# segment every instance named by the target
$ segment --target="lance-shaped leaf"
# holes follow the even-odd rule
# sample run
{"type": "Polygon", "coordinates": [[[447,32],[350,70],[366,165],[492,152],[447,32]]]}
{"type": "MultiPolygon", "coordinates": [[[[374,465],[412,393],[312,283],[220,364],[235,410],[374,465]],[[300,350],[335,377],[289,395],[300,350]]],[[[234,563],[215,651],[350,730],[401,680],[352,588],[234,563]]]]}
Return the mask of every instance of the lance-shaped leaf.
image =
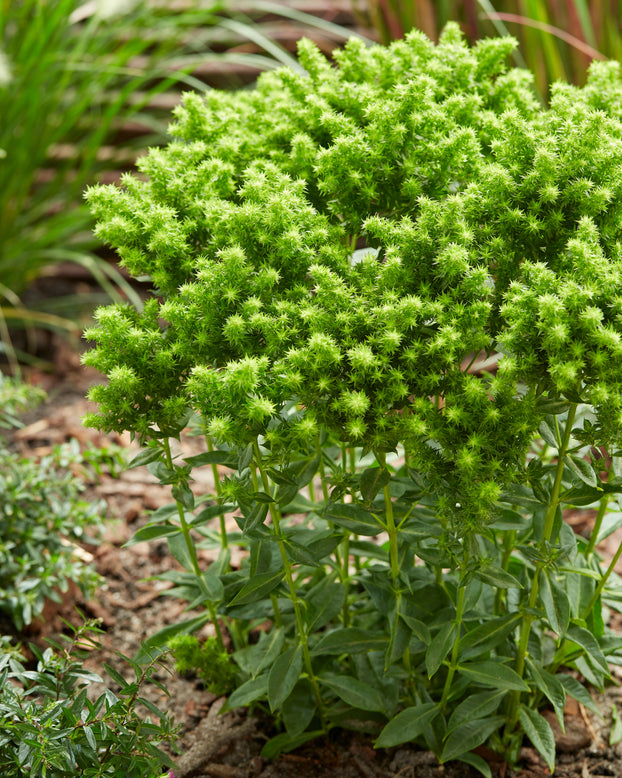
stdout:
{"type": "Polygon", "coordinates": [[[609,677],[610,673],[607,662],[594,636],[586,629],[571,622],[567,630],[567,638],[583,648],[592,664],[597,665],[599,669],[609,677]]]}
{"type": "Polygon", "coordinates": [[[275,661],[268,675],[268,698],[271,710],[276,710],[291,693],[301,674],[303,663],[303,647],[299,644],[280,655],[275,661]]]}
{"type": "Polygon", "coordinates": [[[376,467],[374,468],[368,468],[361,473],[359,486],[361,494],[366,502],[371,502],[382,488],[383,489],[390,482],[391,478],[389,471],[386,468],[376,467]]]}
{"type": "Polygon", "coordinates": [[[280,570],[255,575],[251,580],[246,583],[228,604],[229,607],[237,606],[257,601],[262,599],[268,595],[278,586],[284,577],[284,572],[280,570]]]}
{"type": "Polygon", "coordinates": [[[549,700],[553,705],[558,721],[563,732],[565,728],[564,715],[564,707],[566,699],[566,691],[560,679],[543,668],[536,662],[527,657],[527,666],[536,686],[549,700]]]}
{"type": "Polygon", "coordinates": [[[454,759],[485,743],[492,733],[496,731],[505,721],[505,716],[495,716],[466,722],[454,728],[448,736],[444,744],[440,759],[441,763],[454,759]]]}
{"type": "Polygon", "coordinates": [[[389,640],[376,632],[368,631],[352,627],[335,630],[322,637],[312,650],[312,655],[333,655],[362,653],[368,651],[385,649],[389,640]]]}
{"type": "Polygon", "coordinates": [[[320,683],[328,687],[347,703],[355,708],[362,710],[384,712],[384,702],[379,690],[364,682],[351,676],[328,674],[328,673],[319,677],[320,683]]]}
{"type": "Polygon", "coordinates": [[[555,741],[553,732],[547,720],[534,710],[522,704],[519,710],[519,720],[525,732],[538,752],[543,756],[552,773],[555,768],[555,741]]]}
{"type": "Polygon", "coordinates": [[[566,632],[570,619],[570,605],[567,594],[557,585],[548,569],[545,568],[540,571],[539,585],[540,583],[539,596],[551,628],[562,638],[566,632]]]}
{"type": "Polygon", "coordinates": [[[440,713],[440,709],[435,703],[423,703],[405,709],[395,716],[383,729],[375,743],[376,748],[387,748],[411,741],[419,737],[440,713]]]}
{"type": "Polygon", "coordinates": [[[460,640],[459,653],[460,660],[464,661],[485,653],[498,646],[506,639],[521,619],[521,614],[515,613],[506,616],[492,619],[481,624],[465,634],[460,640]]]}
{"type": "Polygon", "coordinates": [[[457,625],[452,621],[443,625],[437,634],[432,640],[426,651],[425,662],[429,679],[435,674],[452,647],[457,633],[457,625]]]}
{"type": "Polygon", "coordinates": [[[359,505],[344,503],[337,503],[332,505],[323,515],[329,521],[345,529],[358,535],[371,536],[377,535],[386,528],[370,511],[359,505]]]}
{"type": "Polygon", "coordinates": [[[463,675],[480,684],[506,690],[528,691],[529,687],[521,677],[511,668],[503,664],[492,661],[483,661],[457,665],[458,672],[463,675]]]}

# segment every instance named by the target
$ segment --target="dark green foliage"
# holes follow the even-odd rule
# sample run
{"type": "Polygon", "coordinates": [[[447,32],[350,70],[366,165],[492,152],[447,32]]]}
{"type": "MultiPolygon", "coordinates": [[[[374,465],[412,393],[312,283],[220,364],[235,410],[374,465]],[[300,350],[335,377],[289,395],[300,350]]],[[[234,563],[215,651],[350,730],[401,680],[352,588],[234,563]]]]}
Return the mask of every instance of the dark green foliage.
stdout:
{"type": "Polygon", "coordinates": [[[165,714],[142,695],[145,684],[154,683],[165,692],[165,687],[154,678],[155,663],[142,668],[129,660],[135,674],[135,681],[129,682],[111,668],[106,668],[120,690],[115,694],[108,688],[96,699],[87,697],[87,687],[93,682],[102,682],[100,677],[84,668],[85,648],[98,648],[92,633],[98,632],[95,622],[84,622],[65,647],[55,643],[43,652],[31,645],[38,662],[35,670],[26,670],[22,658],[5,651],[0,656],[0,772],[7,778],[23,778],[36,775],[48,778],[69,778],[76,776],[95,778],[124,775],[157,778],[165,767],[174,766],[172,761],[157,745],[175,740],[176,734],[165,714]],[[147,708],[147,718],[138,714],[139,708],[147,708]]]}
{"type": "MultiPolygon", "coordinates": [[[[184,570],[167,576],[192,607],[204,605],[222,652],[224,624],[230,633],[240,677],[228,705],[267,704],[286,729],[263,753],[292,748],[311,733],[345,725],[380,733],[379,745],[418,739],[445,760],[459,758],[482,767],[470,750],[486,742],[515,760],[525,731],[551,763],[551,730],[537,711],[547,700],[560,712],[566,695],[590,697],[562,668],[573,668],[598,687],[609,677],[607,658],[619,650],[602,621],[602,602],[620,601],[612,569],[602,572],[594,548],[597,537],[616,523],[607,514],[620,491],[618,448],[622,430],[622,256],[622,130],[618,65],[593,64],[585,89],[554,85],[550,109],[542,109],[531,92],[529,74],[504,67],[513,42],[486,40],[469,50],[451,25],[436,48],[416,31],[387,49],[350,41],[333,67],[305,40],[299,45],[306,76],[286,69],[263,76],[254,92],[186,96],[172,127],[173,141],[139,161],[144,178],[126,176],[123,188],[101,187],[88,192],[101,238],[115,246],[130,273],[151,276],[157,293],[142,312],[119,306],[100,309],[85,361],[108,374],[109,382],[90,391],[99,408],[88,421],[101,429],[131,430],[147,447],[138,461],[173,489],[174,504],[158,511],[139,539],[164,538],[184,570]],[[592,541],[578,540],[562,519],[565,507],[592,505],[600,509],[592,541]],[[187,426],[206,435],[207,452],[184,462],[173,457],[170,444],[187,426]],[[210,464],[217,479],[214,499],[193,495],[192,470],[210,464]],[[202,571],[196,551],[197,545],[222,548],[218,560],[202,571]],[[248,551],[239,569],[231,570],[229,546],[238,542],[248,551]],[[234,512],[240,533],[226,533],[225,514],[234,512]]],[[[151,648],[206,622],[199,616],[149,639],[151,648]]]]}

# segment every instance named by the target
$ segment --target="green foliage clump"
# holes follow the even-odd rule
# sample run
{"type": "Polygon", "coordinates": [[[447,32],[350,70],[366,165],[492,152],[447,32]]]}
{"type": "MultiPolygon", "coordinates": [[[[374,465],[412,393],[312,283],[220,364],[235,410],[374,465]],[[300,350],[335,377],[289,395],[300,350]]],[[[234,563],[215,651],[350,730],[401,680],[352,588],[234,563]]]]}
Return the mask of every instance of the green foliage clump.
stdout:
{"type": "Polygon", "coordinates": [[[132,663],[136,678],[131,684],[109,666],[107,671],[121,688],[117,695],[107,688],[96,700],[88,697],[88,686],[103,679],[83,666],[87,650],[99,647],[93,635],[99,631],[92,620],[77,628],[66,646],[51,642],[52,646],[44,651],[30,645],[37,660],[36,670],[26,670],[23,658],[3,649],[0,658],[0,771],[7,778],[20,778],[36,775],[58,778],[78,776],[93,778],[124,775],[157,778],[165,767],[175,766],[158,745],[176,740],[176,733],[167,717],[152,703],[140,696],[146,683],[154,683],[165,693],[165,687],[154,678],[155,663],[144,668],[132,663]],[[146,707],[154,717],[154,722],[137,714],[139,706],[146,707]]]}
{"type": "Polygon", "coordinates": [[[255,90],[232,94],[186,95],[171,128],[172,143],[139,160],[140,178],[127,175],[122,186],[90,189],[98,236],[115,247],[130,274],[152,278],[155,295],[140,312],[126,305],[99,309],[86,360],[110,379],[89,393],[100,408],[88,421],[103,430],[132,431],[147,447],[132,464],[147,465],[162,483],[170,484],[175,502],[157,512],[135,540],[164,538],[183,569],[167,575],[175,593],[206,612],[152,637],[149,647],[213,621],[219,648],[224,651],[221,622],[229,629],[241,680],[228,705],[267,705],[286,730],[264,748],[267,757],[337,726],[358,724],[378,734],[380,747],[418,739],[440,756],[489,769],[472,750],[485,742],[515,761],[525,732],[553,767],[555,738],[538,709],[548,700],[562,723],[565,695],[593,704],[567,667],[601,687],[620,646],[603,625],[602,605],[621,601],[613,569],[601,570],[594,546],[621,523],[619,512],[608,512],[621,492],[619,445],[622,437],[622,175],[622,87],[617,63],[594,63],[585,88],[554,84],[549,109],[536,102],[528,72],[506,69],[512,40],[486,40],[469,49],[454,26],[447,27],[437,47],[416,31],[385,49],[352,39],[331,64],[306,40],[299,47],[304,74],[285,69],[262,76],[255,90]],[[191,425],[206,436],[206,452],[177,462],[169,443],[191,425]],[[589,541],[577,538],[562,517],[571,506],[598,508],[596,525],[589,541]],[[194,497],[191,470],[209,464],[215,475],[215,495],[194,497]],[[196,545],[221,547],[218,560],[202,571],[196,545]],[[240,543],[248,552],[237,570],[230,566],[230,543],[240,543]],[[227,513],[234,514],[240,533],[226,532],[227,513]],[[255,629],[268,620],[271,628],[254,642],[255,629]]]}
{"type": "Polygon", "coordinates": [[[196,674],[200,677],[208,691],[219,696],[230,693],[235,685],[236,669],[229,655],[221,650],[215,637],[209,638],[201,643],[194,635],[180,634],[173,637],[169,643],[169,647],[174,657],[176,671],[183,675],[196,674]]]}
{"type": "MultiPolygon", "coordinates": [[[[71,583],[76,584],[86,597],[91,597],[101,579],[91,564],[83,561],[77,551],[79,543],[96,541],[105,507],[104,502],[90,502],[80,498],[85,485],[69,468],[69,464],[83,461],[76,447],[70,443],[55,447],[52,453],[35,460],[24,458],[10,451],[0,438],[0,609],[9,615],[19,630],[42,614],[46,600],[59,602],[71,583]]],[[[1,379],[0,390],[4,402],[0,417],[0,426],[11,427],[20,423],[15,413],[42,399],[42,391],[8,379],[1,379]]]]}

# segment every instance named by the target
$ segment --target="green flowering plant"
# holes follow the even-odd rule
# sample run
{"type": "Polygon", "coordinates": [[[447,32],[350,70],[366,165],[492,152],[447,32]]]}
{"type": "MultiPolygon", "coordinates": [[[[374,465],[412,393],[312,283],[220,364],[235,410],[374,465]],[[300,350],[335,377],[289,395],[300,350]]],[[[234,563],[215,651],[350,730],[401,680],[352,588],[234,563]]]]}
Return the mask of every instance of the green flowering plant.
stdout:
{"type": "Polygon", "coordinates": [[[605,628],[603,605],[616,606],[622,593],[612,565],[602,570],[595,545],[622,524],[619,438],[622,431],[622,263],[620,253],[622,197],[622,86],[617,63],[594,63],[584,89],[556,83],[548,109],[535,100],[529,72],[506,68],[512,40],[483,40],[470,49],[450,24],[436,47],[417,31],[385,48],[351,40],[331,64],[306,40],[298,48],[305,74],[286,69],[263,75],[254,91],[185,96],[171,128],[172,142],[138,161],[141,177],[125,176],[122,187],[97,187],[87,193],[101,239],[114,246],[129,273],[152,279],[155,294],[142,311],[120,305],[99,309],[85,361],[109,376],[89,394],[100,408],[86,420],[102,430],[131,431],[145,446],[132,465],[144,465],[172,490],[173,503],[157,511],[134,540],[164,539],[184,570],[168,574],[174,594],[205,610],[148,639],[143,655],[211,621],[221,653],[230,637],[238,684],[226,705],[268,707],[283,730],[263,748],[267,758],[341,725],[370,731],[381,748],[415,740],[435,751],[441,761],[460,759],[490,776],[490,767],[472,750],[485,743],[515,762],[525,734],[554,768],[554,734],[539,709],[552,705],[562,726],[566,695],[595,708],[577,675],[601,689],[622,642],[605,628]],[[596,524],[589,539],[577,537],[563,519],[567,507],[596,507],[596,524]],[[186,429],[205,436],[204,454],[176,455],[170,443],[186,429]],[[210,466],[216,483],[213,495],[194,494],[192,472],[210,466]],[[202,567],[196,548],[220,548],[217,561],[202,567]],[[248,552],[237,570],[229,563],[232,543],[248,552]],[[227,533],[226,514],[233,514],[240,531],[227,533]]]}

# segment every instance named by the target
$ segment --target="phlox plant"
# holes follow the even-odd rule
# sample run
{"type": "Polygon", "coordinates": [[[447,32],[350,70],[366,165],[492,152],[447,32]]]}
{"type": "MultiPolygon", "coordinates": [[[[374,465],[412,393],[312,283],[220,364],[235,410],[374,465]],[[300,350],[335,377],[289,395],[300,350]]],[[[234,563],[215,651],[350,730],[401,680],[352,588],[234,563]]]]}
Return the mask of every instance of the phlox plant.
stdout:
{"type": "Polygon", "coordinates": [[[529,73],[505,66],[515,44],[509,39],[483,40],[470,49],[450,24],[436,47],[418,31],[386,48],[352,40],[328,62],[308,40],[298,46],[303,73],[285,68],[262,76],[253,91],[185,95],[171,128],[172,141],[138,161],[140,176],[88,191],[100,238],[115,247],[128,273],[152,280],[154,293],[141,310],[119,305],[99,309],[85,361],[109,376],[89,394],[99,407],[86,421],[102,430],[130,431],[145,446],[132,465],[144,465],[172,490],[173,503],[156,511],[134,540],[164,539],[182,569],[166,574],[176,585],[168,591],[203,611],[147,639],[142,658],[211,621],[218,646],[235,669],[235,687],[226,705],[269,709],[281,730],[262,751],[267,758],[341,726],[370,732],[379,748],[415,741],[445,760],[460,759],[490,776],[490,766],[472,750],[485,743],[514,763],[525,734],[554,769],[555,737],[541,710],[552,706],[563,728],[566,696],[596,709],[582,681],[602,689],[622,641],[607,631],[604,615],[622,596],[612,565],[602,568],[595,545],[622,524],[619,438],[622,431],[622,87],[617,63],[594,63],[584,88],[555,83],[548,109],[537,103],[529,73]],[[566,509],[592,507],[598,513],[590,538],[576,536],[563,518],[566,509]],[[186,430],[205,437],[205,453],[185,457],[171,444],[186,430]],[[203,466],[215,472],[214,494],[198,494],[192,473],[203,466]],[[221,549],[213,564],[199,562],[200,548],[221,549]],[[230,563],[234,543],[247,551],[239,567],[230,563]],[[227,531],[226,515],[234,516],[239,531],[227,531]]]}

